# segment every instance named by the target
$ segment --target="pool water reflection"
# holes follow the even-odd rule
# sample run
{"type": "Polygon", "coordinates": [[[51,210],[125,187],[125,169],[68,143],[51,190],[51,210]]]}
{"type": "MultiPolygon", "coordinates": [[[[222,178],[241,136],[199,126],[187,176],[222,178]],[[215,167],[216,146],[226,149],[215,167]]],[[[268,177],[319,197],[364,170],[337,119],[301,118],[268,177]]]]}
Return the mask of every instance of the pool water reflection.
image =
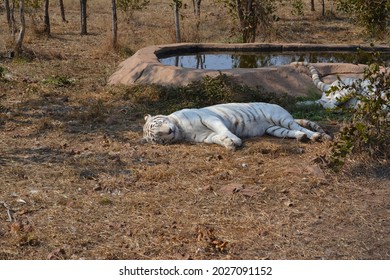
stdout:
{"type": "MultiPolygon", "coordinates": [[[[298,61],[304,61],[314,63],[359,63],[366,64],[370,62],[371,55],[366,53],[350,52],[341,53],[329,52],[281,53],[264,52],[260,54],[256,53],[198,53],[174,55],[167,57],[162,57],[158,59],[162,64],[195,69],[222,70],[237,68],[255,68],[286,65],[298,61]]],[[[381,58],[387,62],[390,62],[390,54],[381,54],[381,58]]]]}

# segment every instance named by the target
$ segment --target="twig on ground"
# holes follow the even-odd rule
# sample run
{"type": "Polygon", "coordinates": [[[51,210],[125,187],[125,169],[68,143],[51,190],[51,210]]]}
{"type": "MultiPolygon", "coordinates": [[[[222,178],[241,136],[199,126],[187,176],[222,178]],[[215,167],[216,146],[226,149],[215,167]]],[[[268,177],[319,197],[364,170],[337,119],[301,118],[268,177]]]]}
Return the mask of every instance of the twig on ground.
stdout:
{"type": "Polygon", "coordinates": [[[8,222],[12,222],[13,220],[13,218],[11,212],[12,211],[6,203],[7,202],[1,201],[0,200],[0,204],[2,204],[7,210],[8,219],[7,220],[8,222]]]}

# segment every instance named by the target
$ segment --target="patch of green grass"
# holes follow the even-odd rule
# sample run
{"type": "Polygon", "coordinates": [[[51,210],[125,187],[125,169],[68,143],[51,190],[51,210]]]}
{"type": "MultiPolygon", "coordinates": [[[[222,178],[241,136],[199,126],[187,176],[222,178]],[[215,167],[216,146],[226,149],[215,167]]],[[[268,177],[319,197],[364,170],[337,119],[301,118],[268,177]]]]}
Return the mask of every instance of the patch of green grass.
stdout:
{"type": "Polygon", "coordinates": [[[3,80],[5,78],[6,68],[5,68],[0,65],[0,80],[3,80]]]}
{"type": "Polygon", "coordinates": [[[50,84],[54,85],[58,87],[64,87],[72,85],[75,83],[75,79],[64,76],[53,76],[43,80],[44,85],[45,84],[50,84]]]}
{"type": "Polygon", "coordinates": [[[295,118],[299,119],[303,118],[308,119],[312,121],[320,121],[333,120],[340,121],[345,120],[350,118],[350,115],[344,112],[341,112],[337,110],[328,110],[317,104],[302,106],[294,104],[295,105],[292,105],[289,111],[294,117],[295,118]]]}
{"type": "Polygon", "coordinates": [[[101,205],[104,206],[109,206],[113,205],[113,201],[110,199],[106,197],[104,197],[102,198],[97,202],[101,205]]]}
{"type": "Polygon", "coordinates": [[[312,89],[310,90],[309,90],[305,96],[300,96],[295,99],[299,102],[310,101],[315,101],[321,98],[321,94],[316,91],[312,89]]]}
{"type": "Polygon", "coordinates": [[[135,53],[130,47],[126,46],[123,47],[119,49],[121,50],[119,50],[121,55],[125,57],[129,57],[135,54],[135,53]]]}
{"type": "Polygon", "coordinates": [[[307,101],[315,101],[321,98],[321,95],[316,91],[309,91],[306,96],[296,97],[294,101],[290,104],[285,107],[294,117],[298,119],[303,118],[309,119],[313,121],[319,121],[334,120],[341,121],[350,118],[348,114],[339,110],[334,110],[324,109],[321,105],[317,104],[301,104],[307,101]]]}

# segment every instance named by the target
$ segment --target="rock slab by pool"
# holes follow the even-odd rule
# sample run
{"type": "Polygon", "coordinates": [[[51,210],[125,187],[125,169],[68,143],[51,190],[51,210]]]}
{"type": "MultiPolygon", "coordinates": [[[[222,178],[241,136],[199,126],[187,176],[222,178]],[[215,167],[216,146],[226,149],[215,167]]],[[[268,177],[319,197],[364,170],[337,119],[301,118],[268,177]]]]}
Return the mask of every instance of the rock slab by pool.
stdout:
{"type": "MultiPolygon", "coordinates": [[[[223,70],[194,69],[165,65],[159,61],[159,57],[191,52],[249,52],[290,51],[304,52],[315,51],[326,51],[355,52],[359,49],[370,51],[374,49],[368,46],[352,45],[324,45],[302,44],[184,44],[172,44],[168,45],[152,46],[143,48],[139,50],[132,56],[124,61],[119,65],[118,69],[109,79],[109,84],[123,84],[127,85],[140,84],[156,84],[170,86],[183,86],[195,81],[200,80],[206,76],[215,77],[221,74],[225,74],[231,76],[236,82],[253,87],[259,86],[270,92],[281,93],[285,93],[295,96],[300,96],[305,95],[311,90],[316,90],[311,79],[310,74],[307,68],[302,66],[287,65],[258,68],[238,68],[223,70]]],[[[339,77],[362,77],[364,72],[365,65],[359,65],[347,63],[314,63],[325,82],[331,82],[339,77]]],[[[390,52],[390,48],[386,46],[376,46],[375,50],[390,52]]]]}

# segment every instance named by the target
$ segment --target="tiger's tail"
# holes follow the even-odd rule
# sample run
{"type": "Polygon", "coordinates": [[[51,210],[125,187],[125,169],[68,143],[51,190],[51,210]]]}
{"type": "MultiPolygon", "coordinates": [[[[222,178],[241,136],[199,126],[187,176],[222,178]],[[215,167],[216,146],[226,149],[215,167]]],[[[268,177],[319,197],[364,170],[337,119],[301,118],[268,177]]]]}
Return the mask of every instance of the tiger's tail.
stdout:
{"type": "Polygon", "coordinates": [[[325,92],[329,90],[331,86],[332,85],[327,84],[320,80],[318,71],[317,70],[314,66],[307,62],[293,62],[292,65],[303,66],[308,67],[309,71],[310,70],[313,82],[315,86],[323,92],[325,92]]]}
{"type": "Polygon", "coordinates": [[[325,140],[330,140],[333,138],[325,132],[322,127],[321,127],[316,123],[312,121],[305,119],[295,119],[295,122],[299,124],[301,126],[317,132],[321,134],[321,138],[325,140]]]}

